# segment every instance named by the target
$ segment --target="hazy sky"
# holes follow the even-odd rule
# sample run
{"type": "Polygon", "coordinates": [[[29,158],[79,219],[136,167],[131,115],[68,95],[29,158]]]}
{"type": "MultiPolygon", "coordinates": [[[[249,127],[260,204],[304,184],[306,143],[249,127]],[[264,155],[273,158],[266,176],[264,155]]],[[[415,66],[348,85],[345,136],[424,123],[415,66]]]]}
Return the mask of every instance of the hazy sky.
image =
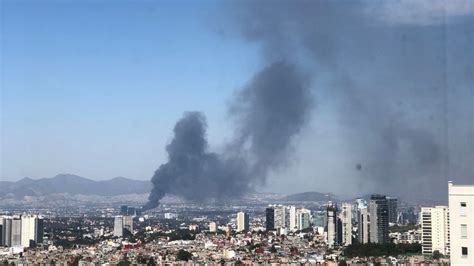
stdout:
{"type": "MultiPolygon", "coordinates": [[[[418,167],[400,160],[404,158],[410,162],[427,161],[427,176],[441,176],[437,180],[443,188],[449,176],[463,182],[473,179],[474,128],[473,57],[473,1],[388,1],[373,5],[368,1],[322,4],[306,7],[307,2],[261,1],[258,7],[246,1],[58,1],[1,1],[1,180],[16,180],[26,176],[36,178],[53,176],[59,173],[71,173],[94,179],[105,179],[121,176],[137,179],[149,179],[160,164],[166,161],[165,147],[172,137],[172,127],[185,111],[201,110],[207,117],[209,142],[213,150],[220,150],[235,130],[228,118],[228,103],[239,89],[246,85],[255,73],[269,62],[283,54],[306,67],[307,72],[317,72],[313,78],[315,105],[310,122],[294,140],[293,153],[286,167],[271,174],[265,190],[278,192],[327,191],[356,194],[370,191],[378,185],[361,176],[385,175],[381,168],[389,167],[389,175],[399,175],[401,168],[418,167]],[[419,147],[438,153],[440,159],[412,151],[419,147]],[[359,163],[371,173],[356,170],[359,163]],[[436,93],[423,91],[436,85],[436,93]],[[395,148],[393,156],[385,156],[390,148],[395,148]],[[385,90],[374,89],[386,82],[385,90]],[[340,90],[345,86],[361,90],[340,90]],[[395,85],[405,88],[395,92],[395,85]],[[450,121],[446,134],[446,120],[450,121]]],[[[403,172],[403,176],[419,175],[419,171],[403,172]]]]}

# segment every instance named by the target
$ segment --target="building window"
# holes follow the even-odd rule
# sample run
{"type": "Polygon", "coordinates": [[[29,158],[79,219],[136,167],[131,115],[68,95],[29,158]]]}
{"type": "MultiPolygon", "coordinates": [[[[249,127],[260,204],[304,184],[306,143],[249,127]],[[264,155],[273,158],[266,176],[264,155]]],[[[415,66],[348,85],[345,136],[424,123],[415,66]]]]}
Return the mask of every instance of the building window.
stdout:
{"type": "Polygon", "coordinates": [[[467,205],[466,202],[461,202],[460,205],[461,206],[460,211],[460,215],[462,216],[466,216],[466,209],[467,205]]]}
{"type": "Polygon", "coordinates": [[[462,256],[468,256],[468,247],[462,247],[462,256]]]}
{"type": "Polygon", "coordinates": [[[461,238],[463,239],[467,239],[467,225],[465,224],[461,224],[461,238]]]}

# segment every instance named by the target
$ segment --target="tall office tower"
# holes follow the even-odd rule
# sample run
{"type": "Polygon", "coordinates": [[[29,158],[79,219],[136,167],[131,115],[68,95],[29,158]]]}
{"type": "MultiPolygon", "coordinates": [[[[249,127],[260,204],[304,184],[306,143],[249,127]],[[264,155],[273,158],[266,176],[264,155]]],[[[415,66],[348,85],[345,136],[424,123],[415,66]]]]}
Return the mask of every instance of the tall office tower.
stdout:
{"type": "Polygon", "coordinates": [[[237,232],[245,232],[249,231],[249,214],[244,212],[238,212],[237,217],[237,232]]]}
{"type": "Polygon", "coordinates": [[[295,206],[290,206],[289,209],[289,227],[290,231],[293,231],[297,230],[297,211],[295,206]]]}
{"type": "Polygon", "coordinates": [[[114,221],[114,236],[118,237],[122,237],[123,235],[123,216],[115,216],[114,221]]]}
{"type": "Polygon", "coordinates": [[[444,255],[449,255],[449,212],[447,206],[437,206],[433,208],[429,207],[422,207],[421,210],[420,220],[422,232],[422,254],[431,254],[435,251],[437,251],[444,255]]]}
{"type": "Polygon", "coordinates": [[[315,227],[326,227],[327,222],[326,219],[326,212],[324,211],[317,211],[314,213],[313,222],[315,227]]]}
{"type": "Polygon", "coordinates": [[[133,217],[131,216],[123,216],[123,222],[122,220],[123,228],[123,233],[127,232],[128,235],[128,233],[133,235],[134,234],[133,227],[133,217]]]}
{"type": "Polygon", "coordinates": [[[357,221],[358,229],[358,242],[362,244],[369,243],[370,239],[370,219],[369,212],[367,206],[358,209],[358,223],[357,221]]]}
{"type": "Polygon", "coordinates": [[[352,244],[352,204],[348,203],[343,203],[341,207],[341,210],[340,217],[342,225],[342,229],[341,234],[342,232],[342,238],[341,243],[344,245],[348,245],[352,244]]]}
{"type": "Polygon", "coordinates": [[[276,230],[275,229],[275,211],[274,207],[269,207],[267,208],[266,209],[266,231],[276,230]]]}
{"type": "Polygon", "coordinates": [[[0,246],[5,246],[4,231],[5,228],[4,223],[5,223],[4,220],[5,220],[4,217],[0,216],[0,246]]]}
{"type": "Polygon", "coordinates": [[[300,209],[296,211],[297,223],[297,230],[303,230],[309,228],[310,226],[311,213],[310,210],[306,209],[300,209]]]}
{"type": "Polygon", "coordinates": [[[342,244],[343,234],[342,222],[340,218],[338,216],[337,218],[337,222],[336,227],[337,225],[336,236],[336,242],[338,245],[342,244]]]}
{"type": "Polygon", "coordinates": [[[10,247],[11,245],[11,241],[12,225],[12,221],[11,217],[5,217],[1,220],[3,220],[2,224],[3,224],[2,228],[2,232],[3,240],[2,245],[10,247]]]}
{"type": "Polygon", "coordinates": [[[43,219],[35,215],[22,215],[21,218],[21,245],[24,247],[33,247],[40,243],[42,243],[43,239],[44,230],[43,219]]]}
{"type": "Polygon", "coordinates": [[[127,212],[127,214],[126,215],[135,217],[136,215],[137,217],[137,209],[134,207],[128,207],[127,212]]]}
{"type": "Polygon", "coordinates": [[[326,214],[326,219],[327,223],[326,227],[327,237],[327,245],[332,248],[333,247],[338,244],[338,232],[337,211],[337,205],[333,204],[329,202],[327,207],[326,214]]]}
{"type": "Polygon", "coordinates": [[[41,244],[43,243],[44,231],[44,222],[42,217],[37,217],[35,221],[35,244],[41,244]]]}
{"type": "Polygon", "coordinates": [[[21,233],[22,225],[21,227],[22,222],[21,218],[17,217],[15,217],[12,219],[11,234],[11,246],[13,247],[17,246],[21,246],[21,233]]]}
{"type": "Polygon", "coordinates": [[[389,223],[396,224],[397,224],[398,213],[397,208],[397,198],[391,197],[387,197],[388,205],[388,217],[389,223]]]}
{"type": "Polygon", "coordinates": [[[284,228],[288,228],[289,224],[289,219],[287,219],[287,217],[289,213],[286,207],[281,205],[277,205],[279,206],[275,206],[274,211],[275,229],[284,228]]]}
{"type": "Polygon", "coordinates": [[[23,215],[21,218],[21,245],[24,247],[32,247],[35,245],[36,231],[36,216],[27,215],[23,215]]]}
{"type": "Polygon", "coordinates": [[[210,222],[209,225],[209,232],[213,233],[217,232],[217,224],[214,222],[210,222]]]}
{"type": "Polygon", "coordinates": [[[450,255],[451,265],[474,265],[474,185],[456,185],[449,181],[448,190],[449,188],[449,200],[450,234],[450,255]]]}
{"type": "Polygon", "coordinates": [[[120,214],[123,215],[128,215],[128,206],[126,205],[122,205],[120,208],[120,214]]]}
{"type": "Polygon", "coordinates": [[[387,243],[390,241],[388,231],[389,224],[388,223],[388,202],[386,196],[380,195],[372,195],[370,199],[369,209],[370,211],[370,242],[375,243],[387,243]]]}

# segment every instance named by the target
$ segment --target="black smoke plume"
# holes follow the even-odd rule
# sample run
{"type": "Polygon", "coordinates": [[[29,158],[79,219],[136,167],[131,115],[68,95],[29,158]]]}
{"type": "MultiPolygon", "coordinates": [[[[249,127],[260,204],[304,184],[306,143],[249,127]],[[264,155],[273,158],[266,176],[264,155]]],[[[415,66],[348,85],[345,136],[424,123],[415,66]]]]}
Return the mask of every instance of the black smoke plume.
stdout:
{"type": "MultiPolygon", "coordinates": [[[[349,144],[342,153],[333,155],[335,161],[348,157],[353,158],[353,164],[341,176],[318,176],[318,169],[312,169],[321,184],[328,178],[342,186],[348,181],[359,179],[360,187],[352,190],[365,189],[410,197],[440,198],[445,194],[448,178],[461,182],[472,182],[474,151],[473,96],[474,70],[474,18],[472,11],[465,12],[448,2],[442,2],[439,11],[423,0],[416,6],[380,1],[319,1],[307,0],[247,1],[243,0],[235,3],[228,11],[234,15],[229,27],[218,30],[235,37],[235,32],[247,41],[259,44],[264,58],[281,58],[304,59],[297,65],[312,73],[318,73],[314,89],[318,95],[325,95],[324,104],[335,110],[333,116],[342,129],[337,134],[349,144]],[[363,165],[359,171],[354,171],[353,165],[363,165]]],[[[315,142],[325,142],[321,139],[315,142]]]]}
{"type": "Polygon", "coordinates": [[[248,85],[238,92],[230,105],[229,112],[236,125],[234,140],[229,143],[224,152],[219,154],[210,152],[206,138],[207,125],[204,115],[199,112],[191,112],[185,113],[182,119],[177,122],[174,128],[174,138],[166,149],[168,156],[168,162],[160,166],[152,178],[153,188],[151,192],[145,209],[157,207],[161,199],[167,194],[176,195],[188,200],[201,201],[213,199],[226,199],[240,196],[248,192],[254,185],[263,183],[269,171],[283,165],[286,161],[293,137],[297,135],[307,120],[312,104],[312,99],[309,87],[309,80],[292,64],[286,61],[279,61],[270,64],[254,76],[248,85]]]}

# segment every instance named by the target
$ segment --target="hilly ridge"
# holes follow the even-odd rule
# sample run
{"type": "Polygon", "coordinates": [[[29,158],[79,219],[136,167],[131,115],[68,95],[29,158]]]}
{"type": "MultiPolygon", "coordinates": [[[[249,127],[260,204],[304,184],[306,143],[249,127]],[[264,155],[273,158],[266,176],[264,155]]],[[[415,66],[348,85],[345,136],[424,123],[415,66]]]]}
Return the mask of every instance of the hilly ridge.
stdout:
{"type": "Polygon", "coordinates": [[[26,196],[39,196],[53,194],[67,193],[73,195],[81,194],[86,195],[113,196],[127,194],[138,194],[147,193],[151,190],[152,184],[148,181],[135,180],[122,177],[117,177],[112,179],[97,181],[71,174],[60,174],[50,178],[33,179],[26,177],[16,182],[4,181],[0,181],[0,197],[19,198],[26,196]]]}

